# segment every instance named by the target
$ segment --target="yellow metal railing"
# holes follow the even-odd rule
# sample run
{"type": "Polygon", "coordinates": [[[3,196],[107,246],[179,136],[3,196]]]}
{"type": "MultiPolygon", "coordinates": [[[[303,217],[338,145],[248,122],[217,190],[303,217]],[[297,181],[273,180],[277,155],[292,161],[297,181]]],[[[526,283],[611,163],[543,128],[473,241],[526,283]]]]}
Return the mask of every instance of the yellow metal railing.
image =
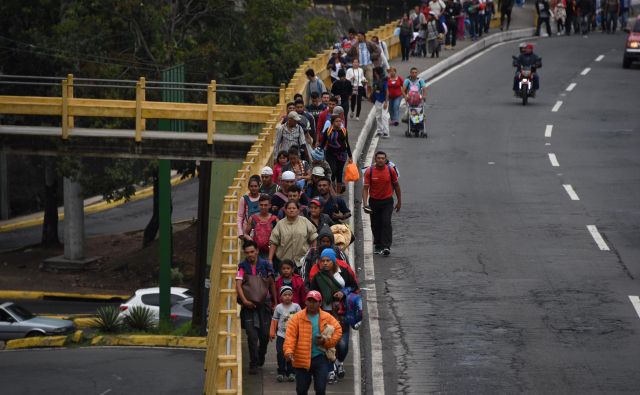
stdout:
{"type": "Polygon", "coordinates": [[[140,142],[144,136],[147,119],[167,119],[207,121],[207,143],[212,145],[216,121],[222,121],[265,124],[271,119],[274,107],[268,106],[225,105],[216,103],[216,81],[211,81],[207,88],[207,103],[183,103],[146,101],[146,82],[143,76],[136,83],[135,90],[136,96],[135,100],[90,99],[74,97],[73,75],[69,74],[66,79],[62,80],[62,97],[8,96],[0,96],[0,114],[60,116],[62,120],[61,137],[67,139],[72,136],[71,130],[74,126],[74,117],[110,117],[135,119],[135,141],[140,142]]]}
{"type": "MultiPolygon", "coordinates": [[[[281,85],[278,105],[271,108],[269,119],[248,153],[231,186],[228,187],[225,197],[211,264],[210,308],[208,326],[207,352],[205,359],[205,368],[206,372],[204,393],[209,394],[242,394],[242,366],[241,327],[239,317],[240,308],[236,302],[235,277],[237,270],[237,264],[241,258],[241,247],[237,232],[236,215],[240,199],[245,190],[248,178],[253,174],[259,174],[260,169],[270,163],[272,157],[275,137],[275,129],[286,109],[286,102],[292,99],[295,93],[304,94],[307,84],[305,71],[312,67],[321,78],[328,79],[329,72],[325,69],[332,51],[327,50],[301,64],[287,86],[281,85]]],[[[387,43],[390,59],[400,55],[399,39],[392,34],[398,22],[393,22],[368,32],[368,37],[375,35],[387,43]]]]}

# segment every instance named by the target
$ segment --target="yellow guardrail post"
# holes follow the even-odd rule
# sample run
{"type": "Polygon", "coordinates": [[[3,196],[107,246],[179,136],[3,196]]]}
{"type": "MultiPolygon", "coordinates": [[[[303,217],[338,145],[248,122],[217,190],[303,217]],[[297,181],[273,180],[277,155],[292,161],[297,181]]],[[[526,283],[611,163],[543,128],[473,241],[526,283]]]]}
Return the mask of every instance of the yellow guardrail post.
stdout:
{"type": "Polygon", "coordinates": [[[145,130],[145,123],[142,117],[142,112],[143,104],[145,100],[145,78],[141,76],[139,80],[136,84],[136,102],[135,125],[135,142],[142,142],[142,131],[145,130]]]}
{"type": "Polygon", "coordinates": [[[68,82],[65,78],[62,82],[62,101],[61,106],[62,106],[61,110],[62,114],[62,139],[65,140],[68,138],[69,130],[68,132],[69,127],[68,108],[68,82]]]}
{"type": "Polygon", "coordinates": [[[216,121],[213,120],[213,113],[217,98],[216,89],[216,80],[211,80],[207,90],[207,142],[210,146],[213,142],[213,136],[215,132],[216,128],[216,121]]]}
{"type": "MultiPolygon", "coordinates": [[[[70,102],[74,97],[74,78],[73,74],[68,74],[67,77],[67,88],[68,90],[67,97],[70,102]]],[[[75,127],[74,118],[71,114],[68,117],[68,128],[72,129],[75,127]]]]}

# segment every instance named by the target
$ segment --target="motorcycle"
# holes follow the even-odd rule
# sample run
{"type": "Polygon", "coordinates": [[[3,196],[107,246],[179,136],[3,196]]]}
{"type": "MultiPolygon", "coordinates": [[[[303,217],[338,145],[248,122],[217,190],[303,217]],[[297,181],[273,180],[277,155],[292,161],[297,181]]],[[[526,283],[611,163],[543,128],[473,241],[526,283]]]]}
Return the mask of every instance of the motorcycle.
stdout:
{"type": "Polygon", "coordinates": [[[533,80],[535,72],[536,67],[540,67],[537,65],[542,63],[540,58],[537,64],[533,66],[527,65],[520,65],[516,56],[512,56],[513,60],[513,66],[518,68],[518,88],[516,91],[516,95],[522,99],[522,104],[523,106],[527,104],[529,98],[535,97],[535,91],[533,88],[533,80]]]}

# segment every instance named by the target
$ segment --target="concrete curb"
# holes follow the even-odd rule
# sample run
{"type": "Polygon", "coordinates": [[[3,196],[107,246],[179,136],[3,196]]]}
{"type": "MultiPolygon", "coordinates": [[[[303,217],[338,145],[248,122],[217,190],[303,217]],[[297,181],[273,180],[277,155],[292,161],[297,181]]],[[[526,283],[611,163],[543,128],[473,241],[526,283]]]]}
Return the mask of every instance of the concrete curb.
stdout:
{"type": "MultiPolygon", "coordinates": [[[[167,347],[186,348],[205,349],[207,345],[207,341],[206,337],[186,337],[166,335],[100,335],[92,338],[90,346],[132,346],[155,347],[167,347]]],[[[79,330],[73,334],[68,336],[59,336],[37,337],[10,340],[6,342],[6,349],[11,350],[37,348],[41,348],[64,347],[72,343],[78,344],[85,339],[83,331],[79,330]]]]}
{"type": "MultiPolygon", "coordinates": [[[[135,192],[135,194],[128,200],[122,199],[115,201],[108,202],[103,200],[97,203],[84,206],[84,214],[90,214],[100,212],[122,205],[128,202],[133,202],[147,198],[153,195],[153,187],[146,187],[135,192]]],[[[29,216],[15,218],[7,221],[0,225],[0,233],[26,228],[43,224],[44,216],[41,212],[35,215],[27,215],[29,216]]],[[[191,179],[191,178],[180,179],[181,175],[171,179],[171,185],[174,186],[178,185],[191,179]]],[[[59,212],[58,217],[60,221],[64,219],[64,214],[59,212]]]]}
{"type": "Polygon", "coordinates": [[[131,295],[115,294],[92,294],[70,293],[39,291],[24,291],[8,290],[6,291],[0,291],[0,299],[7,299],[11,300],[20,299],[36,300],[43,299],[55,299],[78,300],[111,301],[124,301],[131,297],[131,295]]]}

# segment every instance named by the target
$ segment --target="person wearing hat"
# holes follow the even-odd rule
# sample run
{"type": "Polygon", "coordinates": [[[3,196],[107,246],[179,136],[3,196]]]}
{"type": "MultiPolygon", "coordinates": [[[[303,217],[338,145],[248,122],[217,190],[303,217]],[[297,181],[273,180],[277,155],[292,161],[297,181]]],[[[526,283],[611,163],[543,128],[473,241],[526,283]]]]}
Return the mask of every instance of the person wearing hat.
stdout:
{"type": "Polygon", "coordinates": [[[315,225],[317,230],[319,231],[325,227],[329,227],[335,224],[329,215],[322,213],[323,206],[321,197],[318,196],[310,200],[307,213],[305,216],[309,221],[315,225]]]}
{"type": "Polygon", "coordinates": [[[318,232],[318,236],[316,246],[309,249],[304,258],[304,263],[301,269],[301,276],[305,283],[305,287],[310,288],[310,284],[313,278],[321,269],[321,265],[320,256],[322,251],[327,248],[332,248],[336,252],[337,264],[342,268],[350,272],[353,278],[357,278],[355,273],[348,263],[348,259],[344,252],[334,245],[335,236],[330,227],[322,227],[318,232]]]}
{"type": "Polygon", "coordinates": [[[305,188],[305,194],[309,197],[313,197],[319,195],[317,184],[320,178],[325,177],[325,169],[320,166],[316,166],[312,168],[311,174],[311,178],[307,184],[305,188]]]}
{"type": "Polygon", "coordinates": [[[306,308],[292,316],[287,325],[283,350],[286,359],[291,362],[295,372],[296,390],[297,395],[306,395],[313,380],[315,393],[321,395],[325,395],[330,363],[324,351],[335,346],[342,337],[342,329],[340,324],[331,314],[321,310],[322,295],[317,291],[309,291],[305,301],[306,308]],[[333,328],[333,333],[329,338],[325,338],[321,335],[328,332],[329,326],[333,328]]]}
{"type": "MultiPolygon", "coordinates": [[[[299,148],[306,148],[306,141],[304,129],[299,124],[301,117],[295,110],[288,113],[287,121],[283,124],[278,126],[276,130],[276,138],[273,152],[279,152],[283,150],[288,151],[292,146],[296,146],[299,148]]],[[[309,159],[308,150],[305,149],[302,157],[307,160],[309,159]]]]}
{"type": "Polygon", "coordinates": [[[286,360],[284,356],[283,347],[285,340],[287,324],[292,316],[301,311],[300,305],[292,301],[293,297],[293,290],[291,286],[285,285],[278,288],[281,303],[276,306],[271,322],[270,333],[270,340],[276,340],[277,361],[278,365],[276,381],[282,382],[286,379],[290,382],[295,381],[295,376],[291,361],[286,360]]]}
{"type": "Polygon", "coordinates": [[[281,183],[280,188],[273,196],[271,202],[272,205],[271,210],[273,214],[278,214],[288,200],[288,192],[291,187],[296,184],[296,178],[295,174],[291,171],[283,171],[281,178],[281,183]]]}
{"type": "Polygon", "coordinates": [[[346,311],[346,297],[351,293],[359,293],[359,286],[357,280],[351,275],[350,271],[344,269],[337,264],[337,258],[334,249],[328,247],[322,251],[320,258],[321,270],[312,278],[310,286],[311,290],[315,290],[320,292],[322,296],[322,310],[332,314],[341,324],[342,328],[342,336],[336,347],[336,356],[337,358],[334,369],[335,372],[330,372],[329,380],[331,381],[336,375],[340,378],[344,377],[344,368],[343,363],[348,353],[350,326],[345,324],[344,315],[346,311]]]}
{"type": "Polygon", "coordinates": [[[272,167],[266,166],[262,168],[260,175],[261,180],[260,191],[261,194],[266,194],[272,197],[276,193],[278,189],[278,185],[273,181],[273,172],[272,167]]]}

